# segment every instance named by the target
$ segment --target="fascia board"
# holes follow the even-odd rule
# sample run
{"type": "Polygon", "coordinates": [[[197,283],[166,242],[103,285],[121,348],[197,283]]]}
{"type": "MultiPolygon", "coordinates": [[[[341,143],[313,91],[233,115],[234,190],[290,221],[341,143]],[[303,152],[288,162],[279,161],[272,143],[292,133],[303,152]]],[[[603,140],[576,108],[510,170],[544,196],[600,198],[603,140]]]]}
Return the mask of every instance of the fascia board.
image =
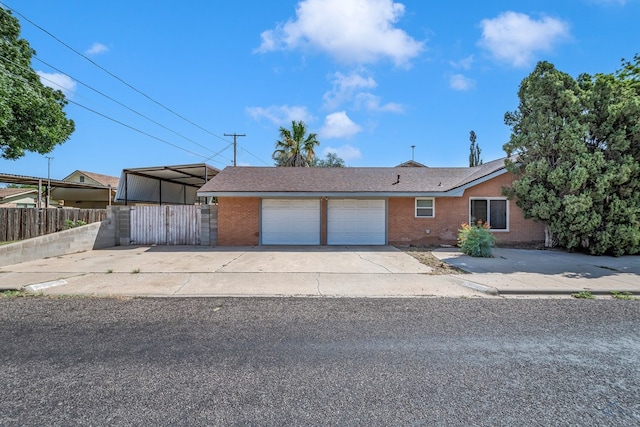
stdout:
{"type": "Polygon", "coordinates": [[[198,197],[260,197],[265,198],[269,197],[280,198],[316,198],[321,197],[344,198],[381,198],[404,197],[461,197],[465,190],[454,189],[444,192],[324,192],[320,193],[316,192],[217,192],[213,191],[209,192],[197,192],[198,197]]]}

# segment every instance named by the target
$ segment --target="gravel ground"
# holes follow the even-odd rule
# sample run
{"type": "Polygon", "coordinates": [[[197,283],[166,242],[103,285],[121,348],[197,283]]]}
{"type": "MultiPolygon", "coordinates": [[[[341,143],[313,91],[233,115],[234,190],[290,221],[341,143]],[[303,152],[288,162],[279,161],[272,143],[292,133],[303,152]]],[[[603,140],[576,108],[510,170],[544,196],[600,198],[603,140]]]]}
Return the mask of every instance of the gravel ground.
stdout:
{"type": "Polygon", "coordinates": [[[47,425],[355,425],[458,425],[462,426],[539,425],[631,426],[640,425],[640,302],[634,301],[417,299],[217,299],[181,299],[17,298],[0,300],[0,399],[0,426],[47,425]]]}

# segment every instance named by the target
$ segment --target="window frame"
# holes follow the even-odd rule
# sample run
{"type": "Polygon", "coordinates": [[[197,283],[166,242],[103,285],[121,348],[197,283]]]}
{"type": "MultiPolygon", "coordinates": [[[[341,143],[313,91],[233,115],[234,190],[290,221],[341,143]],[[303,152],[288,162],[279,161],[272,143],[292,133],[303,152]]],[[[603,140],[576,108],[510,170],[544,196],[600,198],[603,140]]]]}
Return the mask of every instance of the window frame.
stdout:
{"type": "Polygon", "coordinates": [[[414,202],[414,217],[417,218],[435,218],[435,198],[433,197],[415,197],[414,202]],[[432,202],[431,211],[431,215],[429,216],[422,215],[418,215],[418,209],[430,209],[428,208],[422,207],[418,208],[418,201],[422,201],[423,200],[428,200],[432,202]]]}
{"type": "Polygon", "coordinates": [[[505,197],[470,197],[469,199],[468,214],[469,224],[472,225],[474,221],[472,219],[472,202],[475,200],[483,200],[487,202],[487,221],[489,224],[489,230],[493,232],[510,232],[510,223],[509,219],[510,215],[509,200],[505,197]],[[491,201],[505,201],[506,227],[503,229],[496,229],[492,227],[490,222],[491,214],[491,201]]]}

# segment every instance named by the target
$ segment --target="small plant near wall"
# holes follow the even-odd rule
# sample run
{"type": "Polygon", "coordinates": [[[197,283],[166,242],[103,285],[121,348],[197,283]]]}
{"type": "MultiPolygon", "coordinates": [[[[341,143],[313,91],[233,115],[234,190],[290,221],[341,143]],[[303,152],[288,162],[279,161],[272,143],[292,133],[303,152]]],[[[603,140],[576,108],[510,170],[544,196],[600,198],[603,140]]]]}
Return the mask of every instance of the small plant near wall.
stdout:
{"type": "Polygon", "coordinates": [[[488,224],[480,222],[474,225],[462,224],[462,228],[459,230],[458,239],[458,245],[463,253],[475,257],[492,257],[492,250],[495,245],[495,236],[490,232],[488,224]]]}
{"type": "Polygon", "coordinates": [[[68,229],[69,229],[85,225],[87,224],[85,221],[81,220],[65,220],[65,228],[68,229]]]}

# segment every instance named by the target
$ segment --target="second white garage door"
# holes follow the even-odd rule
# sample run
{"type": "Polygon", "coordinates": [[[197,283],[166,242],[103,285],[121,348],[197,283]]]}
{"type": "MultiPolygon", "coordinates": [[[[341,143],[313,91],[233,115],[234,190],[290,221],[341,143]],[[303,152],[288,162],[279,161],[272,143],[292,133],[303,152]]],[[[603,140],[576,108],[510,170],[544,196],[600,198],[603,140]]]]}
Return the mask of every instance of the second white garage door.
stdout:
{"type": "Polygon", "coordinates": [[[386,245],[386,207],[385,200],[336,199],[330,199],[328,203],[327,230],[327,245],[386,245]]]}
{"type": "Polygon", "coordinates": [[[320,199],[262,199],[261,242],[264,245],[320,245],[320,199]]]}

